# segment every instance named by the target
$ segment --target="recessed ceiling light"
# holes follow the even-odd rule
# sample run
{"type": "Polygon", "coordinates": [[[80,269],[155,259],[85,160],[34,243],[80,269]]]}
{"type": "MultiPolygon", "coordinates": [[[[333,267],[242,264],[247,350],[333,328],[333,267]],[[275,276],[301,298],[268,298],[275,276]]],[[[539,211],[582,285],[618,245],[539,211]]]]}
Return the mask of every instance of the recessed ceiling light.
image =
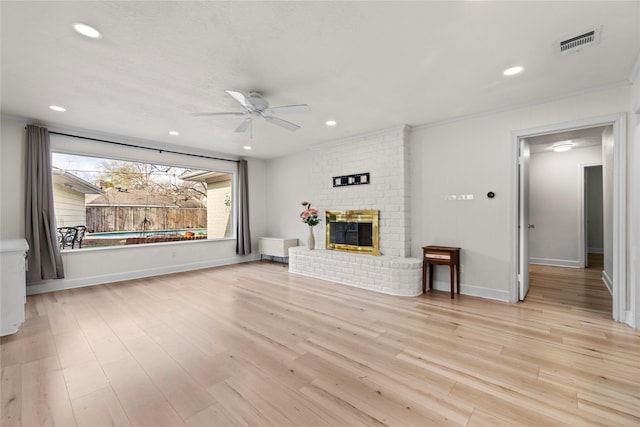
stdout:
{"type": "Polygon", "coordinates": [[[50,109],[55,111],[64,112],[66,111],[66,108],[60,106],[54,105],[52,105],[48,107],[50,108],[50,109]]]}
{"type": "Polygon", "coordinates": [[[169,134],[175,136],[179,135],[179,132],[175,131],[169,131],[169,134]]]}
{"type": "Polygon", "coordinates": [[[253,148],[250,146],[243,146],[243,149],[246,150],[250,150],[253,148]]]}
{"type": "Polygon", "coordinates": [[[515,75],[523,71],[523,67],[521,66],[515,66],[505,70],[503,73],[506,76],[510,76],[515,75]]]}
{"type": "Polygon", "coordinates": [[[552,146],[552,150],[555,152],[563,152],[568,151],[572,149],[573,143],[565,142],[563,143],[556,144],[552,146]]]}
{"type": "Polygon", "coordinates": [[[73,23],[72,25],[74,30],[83,35],[90,38],[99,38],[101,37],[101,33],[96,29],[86,24],[80,23],[73,23]]]}
{"type": "Polygon", "coordinates": [[[338,123],[334,120],[328,120],[324,123],[328,126],[334,126],[338,123]]]}

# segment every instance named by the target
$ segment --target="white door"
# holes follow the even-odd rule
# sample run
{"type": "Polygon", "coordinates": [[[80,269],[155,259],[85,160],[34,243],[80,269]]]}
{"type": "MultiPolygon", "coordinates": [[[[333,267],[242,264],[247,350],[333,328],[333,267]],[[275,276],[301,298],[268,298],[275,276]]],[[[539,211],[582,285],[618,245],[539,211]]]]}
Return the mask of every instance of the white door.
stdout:
{"type": "Polygon", "coordinates": [[[531,226],[529,223],[529,166],[530,154],[529,143],[524,139],[520,139],[519,144],[519,217],[518,225],[519,229],[519,250],[518,273],[518,299],[523,301],[529,289],[529,230],[531,226]]]}

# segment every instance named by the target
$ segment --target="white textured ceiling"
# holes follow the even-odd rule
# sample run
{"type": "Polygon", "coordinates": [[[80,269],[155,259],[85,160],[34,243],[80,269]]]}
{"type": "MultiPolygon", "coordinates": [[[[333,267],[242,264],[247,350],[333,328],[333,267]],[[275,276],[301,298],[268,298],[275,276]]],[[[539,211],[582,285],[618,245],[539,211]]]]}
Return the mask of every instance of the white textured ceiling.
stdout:
{"type": "Polygon", "coordinates": [[[299,151],[314,144],[404,124],[415,126],[560,97],[592,88],[623,83],[628,77],[640,50],[640,3],[636,1],[518,2],[155,2],[15,2],[1,1],[1,113],[61,128],[89,130],[101,134],[128,137],[189,150],[269,158],[299,151]],[[312,107],[312,114],[280,116],[303,126],[295,133],[262,121],[255,122],[252,136],[232,132],[243,117],[192,117],[190,113],[205,111],[240,111],[238,104],[223,90],[262,91],[272,106],[306,103],[312,107]],[[603,26],[601,43],[575,54],[561,55],[554,49],[558,41],[597,26],[603,26]],[[84,38],[71,29],[72,22],[84,22],[101,30],[104,36],[96,41],[84,38]],[[519,76],[504,78],[500,72],[516,63],[526,68],[519,76]],[[59,114],[47,108],[52,104],[64,105],[69,111],[59,114]],[[337,119],[338,125],[330,129],[323,123],[328,119],[337,119]],[[250,153],[241,149],[247,143],[255,148],[250,153]],[[170,129],[181,132],[177,137],[167,135],[170,129]]]}

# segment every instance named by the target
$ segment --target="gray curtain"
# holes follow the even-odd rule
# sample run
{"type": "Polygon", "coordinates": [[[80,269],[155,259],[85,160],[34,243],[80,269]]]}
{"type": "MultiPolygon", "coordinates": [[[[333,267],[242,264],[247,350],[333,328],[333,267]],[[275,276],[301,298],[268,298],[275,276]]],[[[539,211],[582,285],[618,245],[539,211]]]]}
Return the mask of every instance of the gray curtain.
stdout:
{"type": "Polygon", "coordinates": [[[237,236],[236,253],[242,255],[251,254],[251,239],[249,225],[249,209],[248,186],[248,175],[247,160],[240,160],[238,167],[238,190],[237,213],[237,236]]]}
{"type": "Polygon", "coordinates": [[[33,283],[48,279],[59,279],[64,278],[62,259],[57,242],[57,236],[53,196],[53,187],[51,165],[50,138],[48,129],[35,126],[28,124],[26,138],[26,223],[26,239],[29,245],[27,256],[28,262],[27,283],[33,283]]]}

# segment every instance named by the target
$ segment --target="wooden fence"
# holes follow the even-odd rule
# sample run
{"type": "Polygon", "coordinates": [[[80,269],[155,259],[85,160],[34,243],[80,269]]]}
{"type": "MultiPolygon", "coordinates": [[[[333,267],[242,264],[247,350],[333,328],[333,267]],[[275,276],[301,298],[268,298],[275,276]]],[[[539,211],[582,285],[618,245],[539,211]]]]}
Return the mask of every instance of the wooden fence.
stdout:
{"type": "Polygon", "coordinates": [[[207,208],[186,208],[152,207],[108,206],[86,207],[86,226],[89,231],[94,232],[129,231],[156,230],[195,228],[207,228],[207,208]]]}

